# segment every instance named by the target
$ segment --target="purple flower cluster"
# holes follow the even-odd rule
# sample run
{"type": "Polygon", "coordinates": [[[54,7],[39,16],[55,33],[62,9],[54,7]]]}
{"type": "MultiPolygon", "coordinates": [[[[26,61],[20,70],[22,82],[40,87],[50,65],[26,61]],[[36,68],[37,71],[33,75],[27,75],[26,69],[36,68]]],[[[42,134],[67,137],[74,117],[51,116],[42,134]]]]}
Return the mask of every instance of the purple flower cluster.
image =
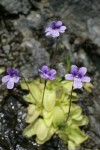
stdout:
{"type": "MultiPolygon", "coordinates": [[[[71,74],[66,74],[65,77],[66,80],[73,80],[74,82],[73,81],[73,86],[74,88],[78,88],[78,89],[82,88],[82,83],[85,82],[90,82],[91,78],[90,80],[90,77],[86,76],[85,75],[87,71],[87,68],[83,67],[79,68],[75,65],[72,65],[71,68],[71,74]]],[[[8,89],[12,89],[14,87],[14,83],[18,83],[20,78],[18,74],[18,70],[16,69],[12,69],[8,68],[7,71],[8,75],[7,75],[3,77],[2,76],[2,81],[3,83],[7,83],[7,87],[8,89]]],[[[39,72],[42,79],[43,78],[47,80],[53,80],[55,79],[56,71],[55,69],[49,69],[49,67],[45,65],[40,69],[39,68],[39,72]]]]}
{"type": "Polygon", "coordinates": [[[54,38],[59,37],[60,33],[64,33],[66,29],[66,28],[67,27],[62,25],[62,21],[56,21],[58,22],[52,21],[54,22],[51,22],[50,26],[45,29],[46,36],[50,36],[54,38]]]}
{"type": "Polygon", "coordinates": [[[7,83],[7,87],[8,89],[12,89],[14,87],[14,83],[18,83],[18,82],[20,78],[18,74],[18,70],[16,69],[12,69],[8,68],[7,71],[8,75],[7,75],[3,77],[2,76],[2,81],[3,83],[7,83]]]}
{"type": "Polygon", "coordinates": [[[78,89],[82,87],[82,82],[90,82],[91,78],[90,80],[90,77],[86,76],[85,75],[87,71],[87,68],[83,67],[79,68],[75,65],[72,65],[71,68],[71,74],[66,74],[65,77],[66,80],[74,80],[73,85],[74,88],[78,88],[78,89]]]}
{"type": "MultiPolygon", "coordinates": [[[[73,84],[74,89],[75,88],[79,88],[77,89],[82,88],[82,83],[85,82],[90,82],[91,78],[90,80],[90,77],[86,76],[85,75],[87,71],[87,68],[83,67],[79,68],[75,65],[72,65],[71,68],[71,74],[66,74],[65,77],[66,80],[73,80],[74,81],[73,84]]],[[[39,70],[40,74],[41,77],[45,79],[54,80],[55,78],[54,77],[56,74],[56,70],[55,69],[51,69],[51,70],[47,67],[49,66],[43,66],[41,70],[39,70]]]]}
{"type": "MultiPolygon", "coordinates": [[[[82,87],[82,83],[85,82],[90,82],[90,77],[86,76],[85,75],[87,71],[87,68],[83,67],[79,68],[77,66],[73,65],[71,67],[71,74],[66,74],[65,77],[66,80],[73,80],[73,87],[76,88],[80,88],[82,87]]],[[[65,28],[67,27],[62,25],[62,21],[52,21],[50,25],[50,26],[45,29],[46,36],[50,36],[55,38],[58,37],[59,37],[60,33],[64,33],[67,28],[65,28]]],[[[3,83],[7,83],[7,87],[8,89],[12,89],[14,87],[14,83],[18,83],[18,82],[20,78],[18,74],[18,70],[16,69],[12,69],[8,68],[7,71],[8,75],[7,75],[3,77],[2,76],[2,81],[3,83]]],[[[55,79],[56,71],[55,69],[49,69],[49,67],[45,65],[40,69],[39,68],[39,72],[42,79],[43,78],[47,80],[53,80],[55,79]]]]}
{"type": "Polygon", "coordinates": [[[51,70],[48,68],[49,67],[44,65],[41,69],[42,70],[39,69],[40,74],[41,78],[52,80],[56,79],[55,78],[54,76],[56,75],[56,70],[55,69],[51,69],[51,70]]]}

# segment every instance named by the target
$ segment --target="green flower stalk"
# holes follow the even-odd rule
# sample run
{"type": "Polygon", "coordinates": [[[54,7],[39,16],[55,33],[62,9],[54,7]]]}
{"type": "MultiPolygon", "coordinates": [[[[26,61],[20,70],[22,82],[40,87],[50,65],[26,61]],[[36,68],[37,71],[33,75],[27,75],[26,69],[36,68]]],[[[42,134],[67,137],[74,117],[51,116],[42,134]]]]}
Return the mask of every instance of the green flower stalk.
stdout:
{"type": "Polygon", "coordinates": [[[65,77],[66,80],[74,80],[71,91],[70,100],[69,108],[68,115],[66,121],[66,123],[69,117],[71,105],[71,101],[72,97],[73,88],[78,88],[78,89],[82,88],[82,82],[88,82],[86,83],[90,82],[91,78],[90,80],[90,77],[85,76],[86,72],[87,72],[87,68],[83,67],[79,68],[75,65],[72,65],[71,68],[71,74],[66,74],[65,77]]]}
{"type": "Polygon", "coordinates": [[[43,94],[42,99],[42,103],[43,105],[43,101],[46,87],[47,80],[54,80],[55,78],[54,77],[56,73],[56,70],[55,69],[51,69],[51,70],[47,67],[49,66],[43,66],[41,70],[39,69],[40,74],[41,78],[44,78],[45,79],[44,86],[43,94]]]}
{"type": "Polygon", "coordinates": [[[45,92],[47,80],[45,80],[44,85],[44,87],[42,99],[42,103],[43,105],[43,101],[45,92]]]}
{"type": "Polygon", "coordinates": [[[30,89],[26,80],[22,73],[20,73],[25,82],[28,89],[31,94],[33,99],[36,101],[36,99],[32,93],[30,89]]]}

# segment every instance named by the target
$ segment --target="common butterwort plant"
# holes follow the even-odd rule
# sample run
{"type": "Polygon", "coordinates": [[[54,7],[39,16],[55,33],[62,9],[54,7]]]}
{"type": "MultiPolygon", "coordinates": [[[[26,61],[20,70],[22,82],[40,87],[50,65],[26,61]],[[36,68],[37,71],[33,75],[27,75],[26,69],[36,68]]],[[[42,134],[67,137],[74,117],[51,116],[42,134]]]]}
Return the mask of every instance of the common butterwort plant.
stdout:
{"type": "MultiPolygon", "coordinates": [[[[86,76],[87,69],[86,67],[82,67],[78,68],[76,65],[72,65],[71,68],[71,72],[72,73],[64,75],[66,80],[62,80],[62,79],[56,76],[57,72],[54,68],[54,66],[51,70],[47,65],[43,65],[41,69],[38,70],[40,77],[44,79],[44,81],[41,81],[38,79],[27,81],[26,80],[21,72],[20,71],[20,76],[17,69],[12,69],[8,68],[7,71],[8,74],[6,76],[2,77],[2,82],[7,84],[7,89],[12,89],[14,88],[14,84],[19,82],[20,78],[24,78],[24,82],[20,82],[22,89],[27,89],[28,87],[29,93],[24,98],[24,100],[28,102],[26,121],[28,124],[24,130],[22,135],[28,138],[35,136],[36,138],[36,142],[39,144],[43,144],[47,141],[55,134],[56,134],[67,144],[68,148],[68,150],[76,150],[76,147],[79,147],[81,143],[83,143],[88,137],[81,129],[80,127],[88,124],[88,120],[87,116],[83,115],[81,107],[77,105],[77,104],[73,102],[78,100],[76,92],[74,92],[74,89],[78,89],[82,88],[84,82],[90,82],[90,77],[86,76]]],[[[62,21],[52,21],[50,25],[50,26],[45,29],[46,36],[50,36],[54,38],[59,38],[60,34],[65,32],[67,26],[63,26],[62,21]]],[[[57,49],[57,42],[56,44],[56,51],[57,49]]]]}
{"type": "MultiPolygon", "coordinates": [[[[77,101],[77,95],[73,90],[73,89],[78,87],[79,89],[79,86],[74,87],[74,80],[78,79],[79,78],[81,83],[82,82],[89,82],[90,78],[86,76],[85,75],[85,74],[87,70],[85,67],[78,68],[77,66],[73,65],[72,64],[71,70],[71,74],[69,74],[65,75],[66,78],[70,76],[74,78],[68,78],[68,80],[64,81],[63,81],[59,78],[55,77],[56,73],[56,69],[50,69],[48,66],[44,65],[40,70],[39,68],[40,77],[44,79],[45,81],[45,86],[43,82],[39,82],[39,80],[34,80],[30,83],[28,83],[31,90],[35,95],[36,99],[36,101],[35,102],[32,98],[30,93],[25,97],[25,101],[29,102],[30,103],[27,109],[27,115],[26,120],[29,125],[24,129],[23,134],[25,137],[29,138],[35,135],[36,136],[36,140],[38,144],[42,144],[49,140],[53,135],[54,134],[58,134],[59,137],[68,145],[68,149],[71,150],[76,150],[76,147],[79,147],[81,143],[85,141],[88,137],[83,131],[81,131],[80,127],[88,124],[88,119],[86,116],[82,115],[82,111],[81,107],[74,103],[74,101],[77,101]],[[77,68],[77,70],[75,73],[75,68],[77,68]],[[68,81],[70,79],[73,81],[68,81]],[[79,73],[82,72],[81,74],[79,73]]],[[[21,85],[23,89],[27,89],[25,83],[22,83],[21,85]]]]}

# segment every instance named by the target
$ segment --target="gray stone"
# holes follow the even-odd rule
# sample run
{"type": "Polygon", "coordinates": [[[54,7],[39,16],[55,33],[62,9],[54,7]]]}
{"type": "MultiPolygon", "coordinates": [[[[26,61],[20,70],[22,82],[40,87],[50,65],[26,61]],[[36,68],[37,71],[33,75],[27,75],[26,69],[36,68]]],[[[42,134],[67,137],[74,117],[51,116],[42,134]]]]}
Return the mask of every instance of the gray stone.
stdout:
{"type": "Polygon", "coordinates": [[[28,0],[0,0],[0,6],[9,14],[18,14],[19,13],[28,14],[29,10],[30,12],[31,7],[30,2],[29,4],[28,0]]]}
{"type": "Polygon", "coordinates": [[[88,20],[87,23],[88,28],[89,36],[93,41],[95,43],[100,46],[100,19],[98,18],[99,19],[95,18],[96,19],[92,18],[88,20]]]}
{"type": "Polygon", "coordinates": [[[41,43],[33,38],[28,40],[27,38],[25,41],[25,38],[21,46],[23,50],[24,48],[25,52],[27,49],[27,57],[25,54],[25,58],[22,53],[22,57],[24,57],[19,59],[23,60],[24,58],[25,64],[25,65],[21,67],[21,72],[23,72],[24,76],[27,78],[32,77],[32,78],[37,76],[39,75],[38,70],[40,68],[45,64],[46,65],[50,65],[50,60],[48,52],[46,52],[46,51],[41,45],[41,43]],[[30,59],[29,57],[30,55],[30,59]]]}
{"type": "Polygon", "coordinates": [[[34,29],[37,30],[43,28],[43,23],[44,21],[41,15],[38,13],[34,11],[31,11],[29,15],[26,17],[24,15],[20,15],[18,19],[17,20],[13,20],[14,25],[16,29],[23,33],[24,36],[26,37],[26,36],[31,38],[32,36],[32,32],[34,29]]]}
{"type": "Polygon", "coordinates": [[[10,50],[10,46],[9,45],[5,45],[4,47],[3,45],[3,49],[6,54],[9,54],[10,50]]]}
{"type": "Polygon", "coordinates": [[[54,10],[55,15],[60,16],[62,21],[63,21],[68,28],[69,32],[74,33],[77,35],[82,37],[91,39],[93,42],[100,46],[100,15],[99,10],[100,12],[100,1],[98,0],[65,0],[60,0],[56,1],[52,0],[49,0],[50,7],[51,5],[52,7],[53,12],[54,10]]]}
{"type": "Polygon", "coordinates": [[[33,29],[36,28],[34,29],[38,29],[42,27],[43,29],[42,25],[43,27],[43,21],[44,23],[43,17],[44,16],[42,16],[38,13],[34,11],[31,11],[31,12],[27,17],[28,26],[33,29]]]}
{"type": "Polygon", "coordinates": [[[28,22],[25,16],[24,15],[20,15],[18,20],[14,20],[14,25],[16,29],[17,30],[18,30],[23,34],[24,38],[32,38],[32,32],[29,27],[28,24],[28,22]]]}

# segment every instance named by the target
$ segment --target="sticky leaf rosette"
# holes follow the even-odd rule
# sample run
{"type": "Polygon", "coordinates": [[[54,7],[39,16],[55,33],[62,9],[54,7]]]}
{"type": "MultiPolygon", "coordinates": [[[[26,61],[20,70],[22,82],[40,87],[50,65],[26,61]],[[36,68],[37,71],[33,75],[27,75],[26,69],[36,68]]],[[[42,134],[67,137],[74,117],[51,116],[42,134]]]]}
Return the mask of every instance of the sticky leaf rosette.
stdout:
{"type": "MultiPolygon", "coordinates": [[[[58,79],[57,79],[53,81],[48,81],[46,90],[45,91],[43,105],[41,100],[43,88],[44,87],[43,83],[40,83],[39,80],[32,81],[28,83],[30,89],[33,93],[36,98],[36,102],[32,97],[30,93],[26,96],[24,97],[25,101],[29,102],[29,106],[27,108],[27,114],[26,121],[29,125],[24,129],[23,134],[25,137],[29,138],[33,136],[36,136],[36,142],[40,144],[42,144],[49,140],[53,135],[54,134],[58,134],[59,137],[68,145],[68,149],[71,150],[75,150],[77,146],[79,148],[80,144],[84,142],[88,137],[84,132],[80,130],[80,127],[88,124],[88,119],[86,116],[82,115],[82,111],[81,107],[74,103],[74,101],[77,101],[77,96],[75,92],[73,92],[72,102],[70,115],[67,123],[65,123],[66,118],[67,116],[69,105],[69,98],[72,85],[72,81],[64,81],[62,82],[58,79]]],[[[21,83],[22,90],[23,89],[27,89],[26,85],[25,83],[21,83]]]]}

